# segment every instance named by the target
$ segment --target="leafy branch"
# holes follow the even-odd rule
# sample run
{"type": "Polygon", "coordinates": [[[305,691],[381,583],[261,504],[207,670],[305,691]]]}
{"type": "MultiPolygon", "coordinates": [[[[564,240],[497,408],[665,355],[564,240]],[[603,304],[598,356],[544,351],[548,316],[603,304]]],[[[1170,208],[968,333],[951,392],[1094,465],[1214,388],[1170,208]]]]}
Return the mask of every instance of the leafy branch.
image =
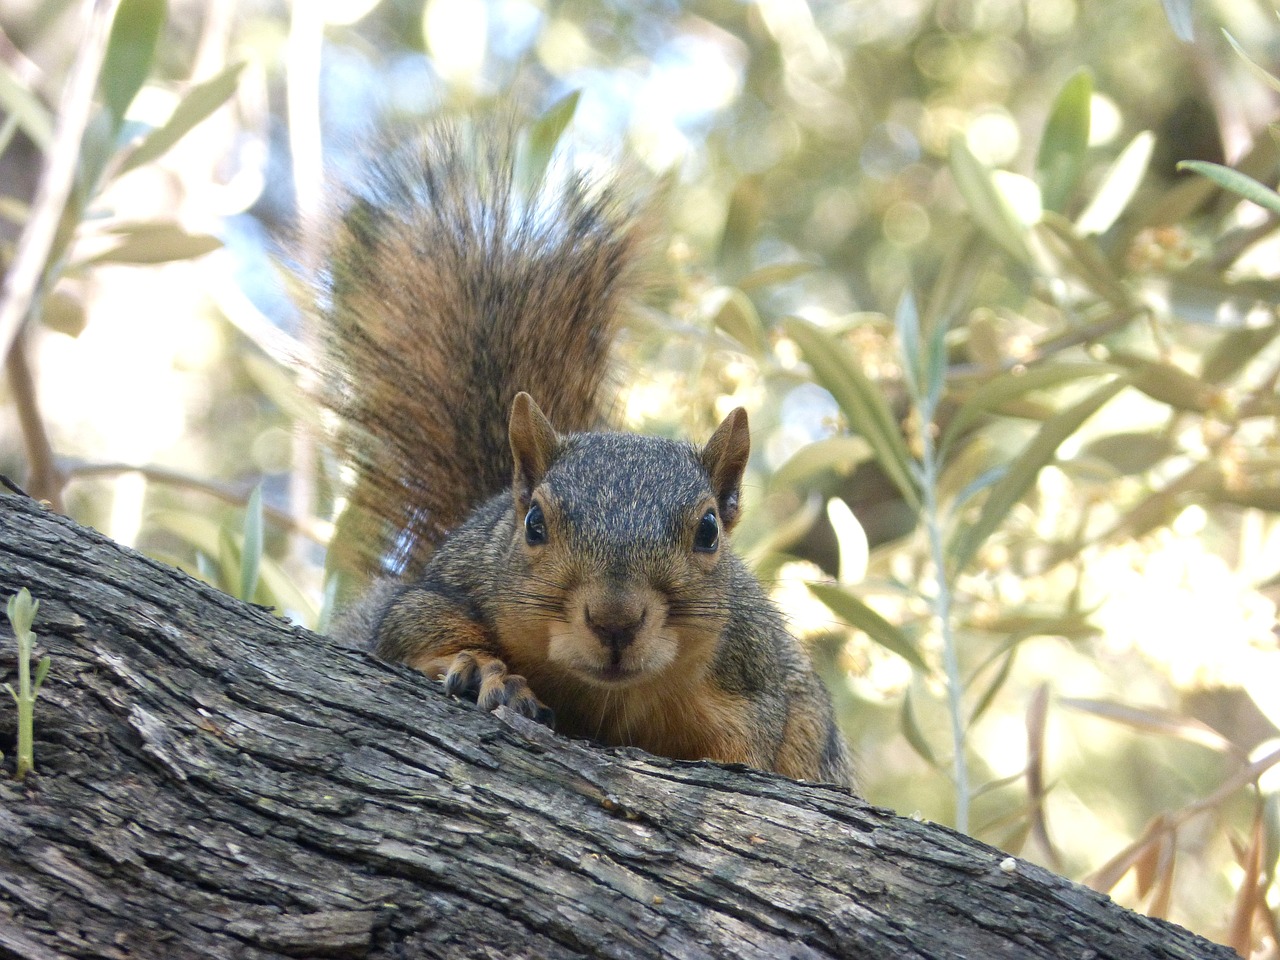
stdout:
{"type": "Polygon", "coordinates": [[[211,80],[192,86],[165,122],[140,137],[126,113],[151,72],[168,13],[165,0],[103,0],[89,4],[76,62],[65,85],[55,119],[14,76],[0,76],[0,102],[14,117],[0,132],[0,151],[20,126],[44,152],[44,164],[37,192],[0,291],[0,351],[12,385],[29,466],[28,489],[60,508],[66,478],[58,469],[36,398],[35,384],[26,357],[22,334],[35,321],[77,331],[85,324],[78,305],[72,318],[53,316],[68,304],[53,291],[59,280],[103,263],[153,263],[192,258],[222,245],[215,237],[189,234],[173,223],[119,224],[109,229],[111,248],[79,263],[69,263],[69,253],[91,218],[91,205],[114,179],[158,158],[234,94],[243,64],[232,65],[211,80]]]}

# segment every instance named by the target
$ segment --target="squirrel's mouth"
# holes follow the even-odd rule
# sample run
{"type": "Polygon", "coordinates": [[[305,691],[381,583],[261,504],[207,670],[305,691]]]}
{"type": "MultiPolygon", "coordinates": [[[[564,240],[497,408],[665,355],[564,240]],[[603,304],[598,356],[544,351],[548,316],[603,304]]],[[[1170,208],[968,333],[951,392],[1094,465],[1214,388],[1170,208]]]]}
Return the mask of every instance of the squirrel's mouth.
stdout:
{"type": "Polygon", "coordinates": [[[635,681],[643,675],[644,671],[618,663],[611,663],[595,667],[585,672],[590,680],[602,685],[613,686],[623,686],[635,681]]]}
{"type": "Polygon", "coordinates": [[[617,689],[649,683],[668,667],[678,652],[674,644],[661,635],[649,635],[648,629],[627,644],[605,645],[594,633],[579,625],[553,623],[548,631],[547,658],[558,667],[582,682],[598,688],[617,689]]]}

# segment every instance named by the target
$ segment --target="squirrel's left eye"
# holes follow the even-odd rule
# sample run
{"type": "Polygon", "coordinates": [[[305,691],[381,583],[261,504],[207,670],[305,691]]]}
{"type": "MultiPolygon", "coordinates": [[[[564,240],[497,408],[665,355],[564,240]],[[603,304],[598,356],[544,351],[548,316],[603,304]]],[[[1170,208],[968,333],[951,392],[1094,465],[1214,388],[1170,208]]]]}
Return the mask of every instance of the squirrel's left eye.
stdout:
{"type": "Polygon", "coordinates": [[[717,518],[714,510],[708,510],[698,522],[694,537],[693,549],[698,552],[714,552],[718,549],[719,527],[717,518]]]}

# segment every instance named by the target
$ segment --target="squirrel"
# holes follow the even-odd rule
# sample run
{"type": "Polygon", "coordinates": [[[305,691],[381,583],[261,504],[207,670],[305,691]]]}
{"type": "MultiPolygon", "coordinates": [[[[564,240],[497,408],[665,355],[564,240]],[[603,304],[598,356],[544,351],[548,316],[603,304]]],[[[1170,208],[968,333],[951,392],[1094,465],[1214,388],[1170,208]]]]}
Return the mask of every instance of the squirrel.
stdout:
{"type": "Polygon", "coordinates": [[[381,149],[323,225],[318,316],[324,400],[339,422],[338,445],[355,475],[339,530],[366,573],[380,563],[385,574],[335,623],[334,636],[443,680],[444,690],[491,710],[503,705],[562,733],[675,758],[740,763],[801,779],[855,786],[849,750],[835,722],[829,694],[771,600],[728,543],[741,511],[741,486],[750,448],[747,414],[733,409],[704,445],[608,430],[601,397],[621,316],[638,291],[650,219],[617,183],[537,175],[522,191],[517,139],[513,133],[442,123],[381,149]]]}

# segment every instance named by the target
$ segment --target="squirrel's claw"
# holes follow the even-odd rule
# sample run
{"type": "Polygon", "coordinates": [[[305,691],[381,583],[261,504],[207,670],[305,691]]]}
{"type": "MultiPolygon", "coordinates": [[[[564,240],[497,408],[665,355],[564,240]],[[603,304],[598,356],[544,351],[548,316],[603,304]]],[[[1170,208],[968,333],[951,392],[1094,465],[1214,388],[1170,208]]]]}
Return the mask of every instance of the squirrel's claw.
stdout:
{"type": "Polygon", "coordinates": [[[481,684],[479,664],[474,654],[463,652],[456,655],[453,661],[441,677],[446,694],[477,703],[481,684]]]}
{"type": "Polygon", "coordinates": [[[505,706],[526,717],[549,726],[554,722],[554,712],[537,699],[523,676],[509,673],[504,662],[489,655],[474,651],[464,651],[457,654],[443,677],[446,694],[473,701],[483,709],[490,711],[505,706]]]}

